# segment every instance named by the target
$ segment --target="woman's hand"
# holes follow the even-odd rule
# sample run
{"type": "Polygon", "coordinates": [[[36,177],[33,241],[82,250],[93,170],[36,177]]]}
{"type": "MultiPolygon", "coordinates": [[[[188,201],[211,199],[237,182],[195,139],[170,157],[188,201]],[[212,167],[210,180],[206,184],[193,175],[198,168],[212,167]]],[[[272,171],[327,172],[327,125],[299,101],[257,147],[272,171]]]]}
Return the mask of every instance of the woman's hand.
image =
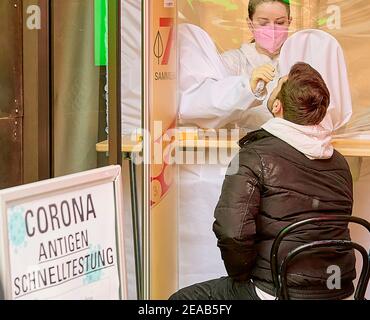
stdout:
{"type": "Polygon", "coordinates": [[[250,81],[250,86],[253,93],[256,93],[257,85],[260,80],[264,81],[266,85],[274,79],[275,75],[275,67],[270,64],[265,64],[253,70],[252,75],[250,81]]]}

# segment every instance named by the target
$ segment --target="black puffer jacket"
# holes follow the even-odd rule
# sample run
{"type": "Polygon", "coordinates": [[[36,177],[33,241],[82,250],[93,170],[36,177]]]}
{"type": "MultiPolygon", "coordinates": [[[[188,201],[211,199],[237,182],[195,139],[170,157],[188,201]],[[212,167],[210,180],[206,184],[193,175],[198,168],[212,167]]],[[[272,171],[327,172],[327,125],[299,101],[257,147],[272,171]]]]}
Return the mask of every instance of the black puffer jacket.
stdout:
{"type": "MultiPolygon", "coordinates": [[[[218,243],[228,274],[237,280],[252,278],[257,287],[270,294],[275,296],[270,267],[270,253],[273,241],[281,229],[296,221],[320,215],[340,214],[351,215],[353,202],[352,177],[347,163],[343,156],[336,151],[330,160],[310,160],[304,155],[283,141],[273,136],[263,129],[248,135],[240,141],[241,150],[230,166],[224,182],[221,196],[215,211],[215,221],[213,229],[218,239],[218,243]],[[231,172],[236,167],[237,173],[231,172]]],[[[288,269],[288,283],[291,299],[344,299],[353,293],[352,282],[356,275],[355,268],[355,257],[353,251],[333,248],[319,252],[315,250],[300,255],[295,258],[288,269]],[[327,281],[331,274],[327,274],[327,268],[333,265],[339,266],[341,271],[341,289],[328,290],[327,281]]],[[[326,222],[325,225],[309,225],[296,231],[282,242],[279,252],[279,262],[292,249],[305,243],[316,240],[341,239],[350,240],[348,224],[326,222]]]]}

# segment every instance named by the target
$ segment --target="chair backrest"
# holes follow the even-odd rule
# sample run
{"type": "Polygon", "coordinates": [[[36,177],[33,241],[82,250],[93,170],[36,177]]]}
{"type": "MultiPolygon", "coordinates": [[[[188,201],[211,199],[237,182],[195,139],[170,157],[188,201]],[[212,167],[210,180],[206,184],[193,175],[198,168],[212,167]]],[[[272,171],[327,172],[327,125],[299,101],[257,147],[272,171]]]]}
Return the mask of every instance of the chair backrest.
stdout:
{"type": "Polygon", "coordinates": [[[284,238],[293,231],[307,224],[322,222],[345,222],[358,224],[366,228],[370,233],[370,223],[363,219],[356,217],[340,215],[329,215],[327,216],[321,216],[307,219],[293,223],[280,231],[273,244],[271,252],[271,267],[272,277],[276,292],[276,297],[281,300],[289,300],[289,295],[287,283],[287,266],[297,255],[305,251],[315,248],[341,247],[349,249],[356,249],[361,253],[363,260],[362,268],[358,284],[354,296],[355,300],[364,300],[370,276],[370,252],[368,253],[366,249],[360,245],[351,241],[343,240],[331,240],[315,241],[299,246],[288,253],[284,258],[280,266],[278,264],[278,254],[280,245],[284,238]]]}

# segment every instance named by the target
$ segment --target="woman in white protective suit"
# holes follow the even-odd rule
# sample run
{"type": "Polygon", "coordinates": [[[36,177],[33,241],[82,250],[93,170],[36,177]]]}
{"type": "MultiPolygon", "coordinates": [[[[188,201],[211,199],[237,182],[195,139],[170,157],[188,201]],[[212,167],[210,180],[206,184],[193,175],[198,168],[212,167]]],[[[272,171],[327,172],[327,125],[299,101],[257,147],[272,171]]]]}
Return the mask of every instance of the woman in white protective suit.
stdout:
{"type": "MultiPolygon", "coordinates": [[[[289,0],[250,0],[248,8],[248,24],[254,38],[254,42],[244,44],[240,49],[228,51],[219,55],[213,42],[207,33],[196,25],[184,24],[178,25],[179,77],[179,124],[185,127],[194,126],[206,129],[233,128],[238,127],[248,131],[255,130],[271,118],[269,111],[262,105],[262,101],[272,89],[272,81],[278,73],[276,69],[281,48],[288,36],[288,29],[291,21],[289,0]]],[[[225,271],[212,229],[213,213],[219,197],[224,176],[228,163],[218,165],[202,164],[185,164],[180,166],[179,191],[180,196],[179,215],[179,286],[183,287],[201,281],[225,275],[225,271]]]]}

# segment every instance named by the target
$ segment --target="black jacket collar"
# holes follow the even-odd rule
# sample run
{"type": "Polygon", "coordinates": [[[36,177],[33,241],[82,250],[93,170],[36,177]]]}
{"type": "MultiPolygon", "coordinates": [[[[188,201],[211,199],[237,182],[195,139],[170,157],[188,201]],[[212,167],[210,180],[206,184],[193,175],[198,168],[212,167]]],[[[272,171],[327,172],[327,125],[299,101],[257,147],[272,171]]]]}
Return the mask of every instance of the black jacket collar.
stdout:
{"type": "Polygon", "coordinates": [[[257,141],[267,137],[271,137],[274,136],[270,134],[270,133],[263,129],[262,129],[248,133],[244,138],[240,139],[238,143],[241,148],[255,141],[257,141]]]}

